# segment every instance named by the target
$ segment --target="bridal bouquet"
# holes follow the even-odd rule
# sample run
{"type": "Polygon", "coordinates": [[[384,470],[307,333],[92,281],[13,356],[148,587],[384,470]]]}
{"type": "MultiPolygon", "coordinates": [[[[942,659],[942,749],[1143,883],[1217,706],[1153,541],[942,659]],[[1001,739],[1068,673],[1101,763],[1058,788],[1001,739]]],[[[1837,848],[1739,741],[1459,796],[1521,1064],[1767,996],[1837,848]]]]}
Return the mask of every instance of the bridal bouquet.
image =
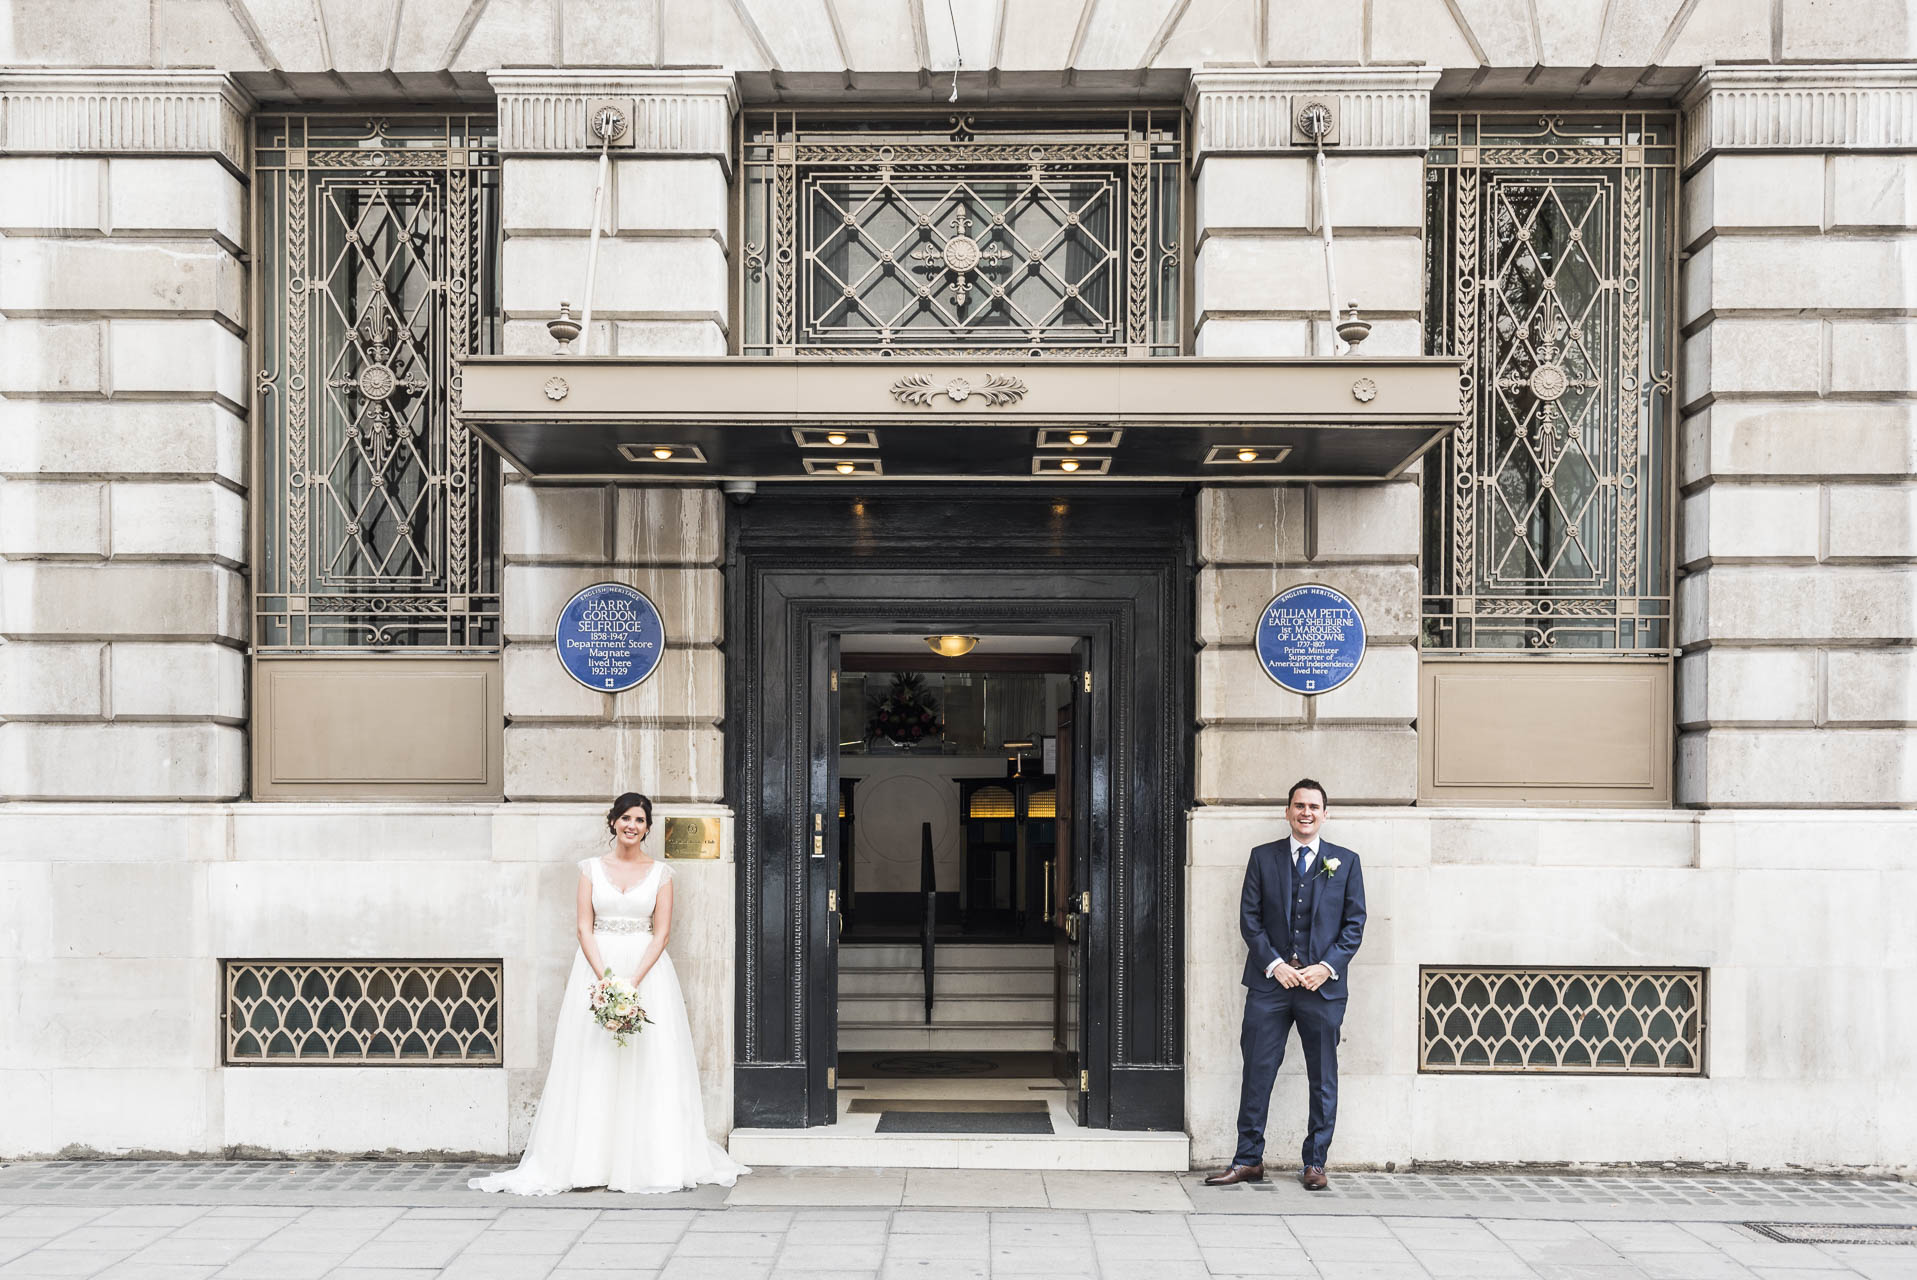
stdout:
{"type": "Polygon", "coordinates": [[[590,990],[590,1007],[595,1021],[613,1034],[618,1045],[625,1048],[629,1043],[628,1036],[639,1031],[651,1021],[639,1002],[637,990],[625,980],[616,977],[609,968],[590,990]]]}

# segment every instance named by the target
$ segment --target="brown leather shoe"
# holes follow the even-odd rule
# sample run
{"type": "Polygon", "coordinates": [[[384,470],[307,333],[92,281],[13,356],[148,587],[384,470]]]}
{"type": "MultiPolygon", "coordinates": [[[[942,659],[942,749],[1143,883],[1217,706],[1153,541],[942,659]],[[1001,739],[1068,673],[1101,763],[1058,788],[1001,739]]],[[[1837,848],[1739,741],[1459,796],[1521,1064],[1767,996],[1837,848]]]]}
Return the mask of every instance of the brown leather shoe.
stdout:
{"type": "Polygon", "coordinates": [[[1328,1185],[1328,1179],[1324,1169],[1318,1166],[1307,1166],[1300,1172],[1299,1179],[1304,1189],[1311,1191],[1320,1191],[1326,1189],[1328,1185]]]}
{"type": "Polygon", "coordinates": [[[1203,1182],[1208,1186],[1228,1186],[1248,1182],[1262,1182],[1264,1178],[1264,1171],[1262,1163],[1243,1165],[1235,1164],[1225,1171],[1209,1175],[1203,1182]]]}

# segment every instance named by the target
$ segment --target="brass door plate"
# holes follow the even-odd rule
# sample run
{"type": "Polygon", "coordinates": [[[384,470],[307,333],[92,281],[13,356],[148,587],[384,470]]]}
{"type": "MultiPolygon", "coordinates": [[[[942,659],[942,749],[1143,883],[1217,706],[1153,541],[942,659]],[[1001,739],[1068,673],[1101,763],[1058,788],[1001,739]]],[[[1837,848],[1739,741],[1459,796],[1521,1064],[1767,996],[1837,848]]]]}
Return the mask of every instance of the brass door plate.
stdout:
{"type": "Polygon", "coordinates": [[[718,859],[720,855],[721,822],[719,818],[707,817],[667,816],[664,821],[664,856],[668,859],[718,859]]]}

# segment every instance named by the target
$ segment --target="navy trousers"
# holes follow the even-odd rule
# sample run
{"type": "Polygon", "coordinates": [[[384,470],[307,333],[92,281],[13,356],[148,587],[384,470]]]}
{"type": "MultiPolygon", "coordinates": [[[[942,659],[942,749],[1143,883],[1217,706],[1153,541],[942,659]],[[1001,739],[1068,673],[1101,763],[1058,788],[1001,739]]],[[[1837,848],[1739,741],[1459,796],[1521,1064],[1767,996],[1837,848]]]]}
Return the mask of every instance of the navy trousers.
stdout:
{"type": "Polygon", "coordinates": [[[1325,1166],[1336,1118],[1338,1083],[1337,1052],[1346,1001],[1325,999],[1313,991],[1270,984],[1248,987],[1241,1034],[1243,1074],[1236,1164],[1255,1164],[1263,1161],[1266,1123],[1272,1089],[1293,1027],[1297,1028],[1309,1085],[1308,1127],[1302,1147],[1301,1167],[1325,1166]]]}

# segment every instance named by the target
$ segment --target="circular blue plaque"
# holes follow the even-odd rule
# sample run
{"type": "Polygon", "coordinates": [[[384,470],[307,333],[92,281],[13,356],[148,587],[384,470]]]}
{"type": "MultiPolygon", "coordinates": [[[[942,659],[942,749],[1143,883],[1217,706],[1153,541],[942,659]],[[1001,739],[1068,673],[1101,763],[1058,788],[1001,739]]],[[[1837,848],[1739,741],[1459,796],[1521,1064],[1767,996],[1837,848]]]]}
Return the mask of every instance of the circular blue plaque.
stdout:
{"type": "Polygon", "coordinates": [[[567,673],[583,685],[601,692],[621,692],[637,686],[653,673],[662,658],[665,642],[662,617],[647,596],[624,583],[597,583],[576,593],[561,610],[556,627],[558,656],[567,673]]]}
{"type": "Polygon", "coordinates": [[[1260,662],[1267,675],[1284,689],[1307,695],[1323,694],[1344,684],[1357,670],[1366,649],[1366,630],[1358,608],[1344,594],[1323,585],[1304,584],[1280,593],[1267,605],[1257,627],[1255,641],[1260,662]]]}

